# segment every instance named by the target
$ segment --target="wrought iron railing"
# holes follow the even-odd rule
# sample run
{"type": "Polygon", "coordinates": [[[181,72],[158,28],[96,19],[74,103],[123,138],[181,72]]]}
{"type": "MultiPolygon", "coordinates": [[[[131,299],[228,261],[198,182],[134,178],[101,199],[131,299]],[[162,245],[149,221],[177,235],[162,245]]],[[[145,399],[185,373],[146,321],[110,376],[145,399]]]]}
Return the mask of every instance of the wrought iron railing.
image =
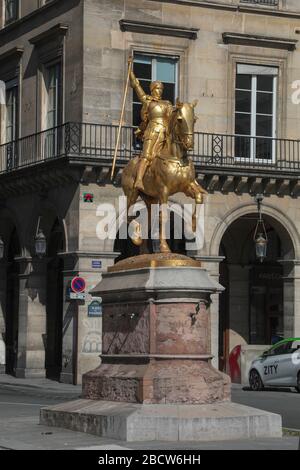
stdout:
{"type": "MultiPolygon", "coordinates": [[[[10,172],[15,170],[68,156],[75,158],[110,163],[113,157],[117,136],[117,126],[105,124],[73,123],[66,124],[10,142],[0,146],[0,173],[10,172]]],[[[300,170],[300,140],[278,139],[270,138],[195,132],[194,150],[190,153],[195,163],[204,169],[211,167],[223,169],[232,168],[243,170],[267,170],[291,172],[296,172],[300,170]]],[[[122,129],[119,148],[116,161],[121,165],[140,152],[140,146],[134,135],[134,128],[130,126],[124,126],[122,129]]]]}

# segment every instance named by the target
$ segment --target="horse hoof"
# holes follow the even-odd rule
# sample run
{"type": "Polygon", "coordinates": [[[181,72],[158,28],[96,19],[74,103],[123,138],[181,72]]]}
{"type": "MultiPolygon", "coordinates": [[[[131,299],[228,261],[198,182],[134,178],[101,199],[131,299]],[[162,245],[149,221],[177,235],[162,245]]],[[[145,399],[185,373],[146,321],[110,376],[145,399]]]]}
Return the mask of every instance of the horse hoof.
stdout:
{"type": "Polygon", "coordinates": [[[168,245],[166,244],[161,244],[160,247],[160,252],[163,253],[170,253],[171,251],[168,245]]]}

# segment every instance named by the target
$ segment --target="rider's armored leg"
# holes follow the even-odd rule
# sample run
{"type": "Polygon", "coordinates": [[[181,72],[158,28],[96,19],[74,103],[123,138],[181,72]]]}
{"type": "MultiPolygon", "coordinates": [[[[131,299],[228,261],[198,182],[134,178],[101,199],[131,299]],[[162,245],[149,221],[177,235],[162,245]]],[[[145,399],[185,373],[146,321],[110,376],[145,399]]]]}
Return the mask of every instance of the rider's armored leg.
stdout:
{"type": "Polygon", "coordinates": [[[157,135],[153,135],[151,139],[149,137],[148,139],[144,141],[143,152],[138,164],[136,182],[135,180],[134,188],[135,188],[142,191],[144,190],[143,179],[145,173],[148,166],[151,162],[154,157],[153,150],[153,148],[155,144],[157,139],[157,135]]]}
{"type": "Polygon", "coordinates": [[[138,189],[142,191],[144,190],[143,179],[144,175],[149,164],[150,163],[148,159],[143,157],[139,160],[138,164],[136,182],[135,180],[134,188],[138,189]]]}

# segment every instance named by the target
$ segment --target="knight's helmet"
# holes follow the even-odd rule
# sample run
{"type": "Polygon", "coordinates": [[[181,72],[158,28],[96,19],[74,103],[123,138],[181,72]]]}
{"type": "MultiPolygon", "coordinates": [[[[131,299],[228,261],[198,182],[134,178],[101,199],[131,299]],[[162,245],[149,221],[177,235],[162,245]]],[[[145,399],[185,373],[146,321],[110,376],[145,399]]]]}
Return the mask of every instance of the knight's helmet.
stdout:
{"type": "Polygon", "coordinates": [[[162,88],[163,91],[164,87],[164,86],[162,82],[160,81],[155,81],[151,83],[150,86],[150,91],[152,92],[155,87],[160,86],[158,87],[162,88]]]}

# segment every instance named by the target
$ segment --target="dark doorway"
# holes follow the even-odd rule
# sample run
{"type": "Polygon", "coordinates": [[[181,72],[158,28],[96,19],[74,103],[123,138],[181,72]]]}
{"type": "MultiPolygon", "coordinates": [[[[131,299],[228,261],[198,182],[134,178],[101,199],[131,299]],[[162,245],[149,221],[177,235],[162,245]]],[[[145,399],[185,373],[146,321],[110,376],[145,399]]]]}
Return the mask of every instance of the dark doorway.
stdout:
{"type": "Polygon", "coordinates": [[[5,316],[6,331],[5,335],[6,353],[6,373],[8,374],[15,375],[17,366],[18,341],[19,325],[18,317],[19,311],[19,263],[15,261],[15,257],[20,254],[20,246],[16,230],[14,230],[10,238],[7,261],[8,261],[7,278],[7,288],[5,316]]]}
{"type": "Polygon", "coordinates": [[[225,258],[220,264],[220,282],[225,288],[219,299],[219,366],[222,371],[229,373],[239,361],[241,348],[248,345],[268,346],[280,340],[284,335],[283,288],[283,269],[280,262],[289,252],[290,248],[289,239],[279,224],[272,217],[265,216],[264,220],[268,238],[267,255],[262,264],[257,258],[253,239],[257,218],[257,214],[249,214],[238,219],[229,226],[223,236],[220,248],[219,255],[225,258]]]}
{"type": "Polygon", "coordinates": [[[48,246],[48,253],[49,261],[47,267],[47,295],[46,312],[47,316],[46,325],[46,352],[45,365],[47,378],[55,380],[59,380],[62,366],[62,336],[63,314],[63,261],[57,254],[63,250],[64,246],[64,240],[63,231],[57,219],[51,231],[48,246]]]}

